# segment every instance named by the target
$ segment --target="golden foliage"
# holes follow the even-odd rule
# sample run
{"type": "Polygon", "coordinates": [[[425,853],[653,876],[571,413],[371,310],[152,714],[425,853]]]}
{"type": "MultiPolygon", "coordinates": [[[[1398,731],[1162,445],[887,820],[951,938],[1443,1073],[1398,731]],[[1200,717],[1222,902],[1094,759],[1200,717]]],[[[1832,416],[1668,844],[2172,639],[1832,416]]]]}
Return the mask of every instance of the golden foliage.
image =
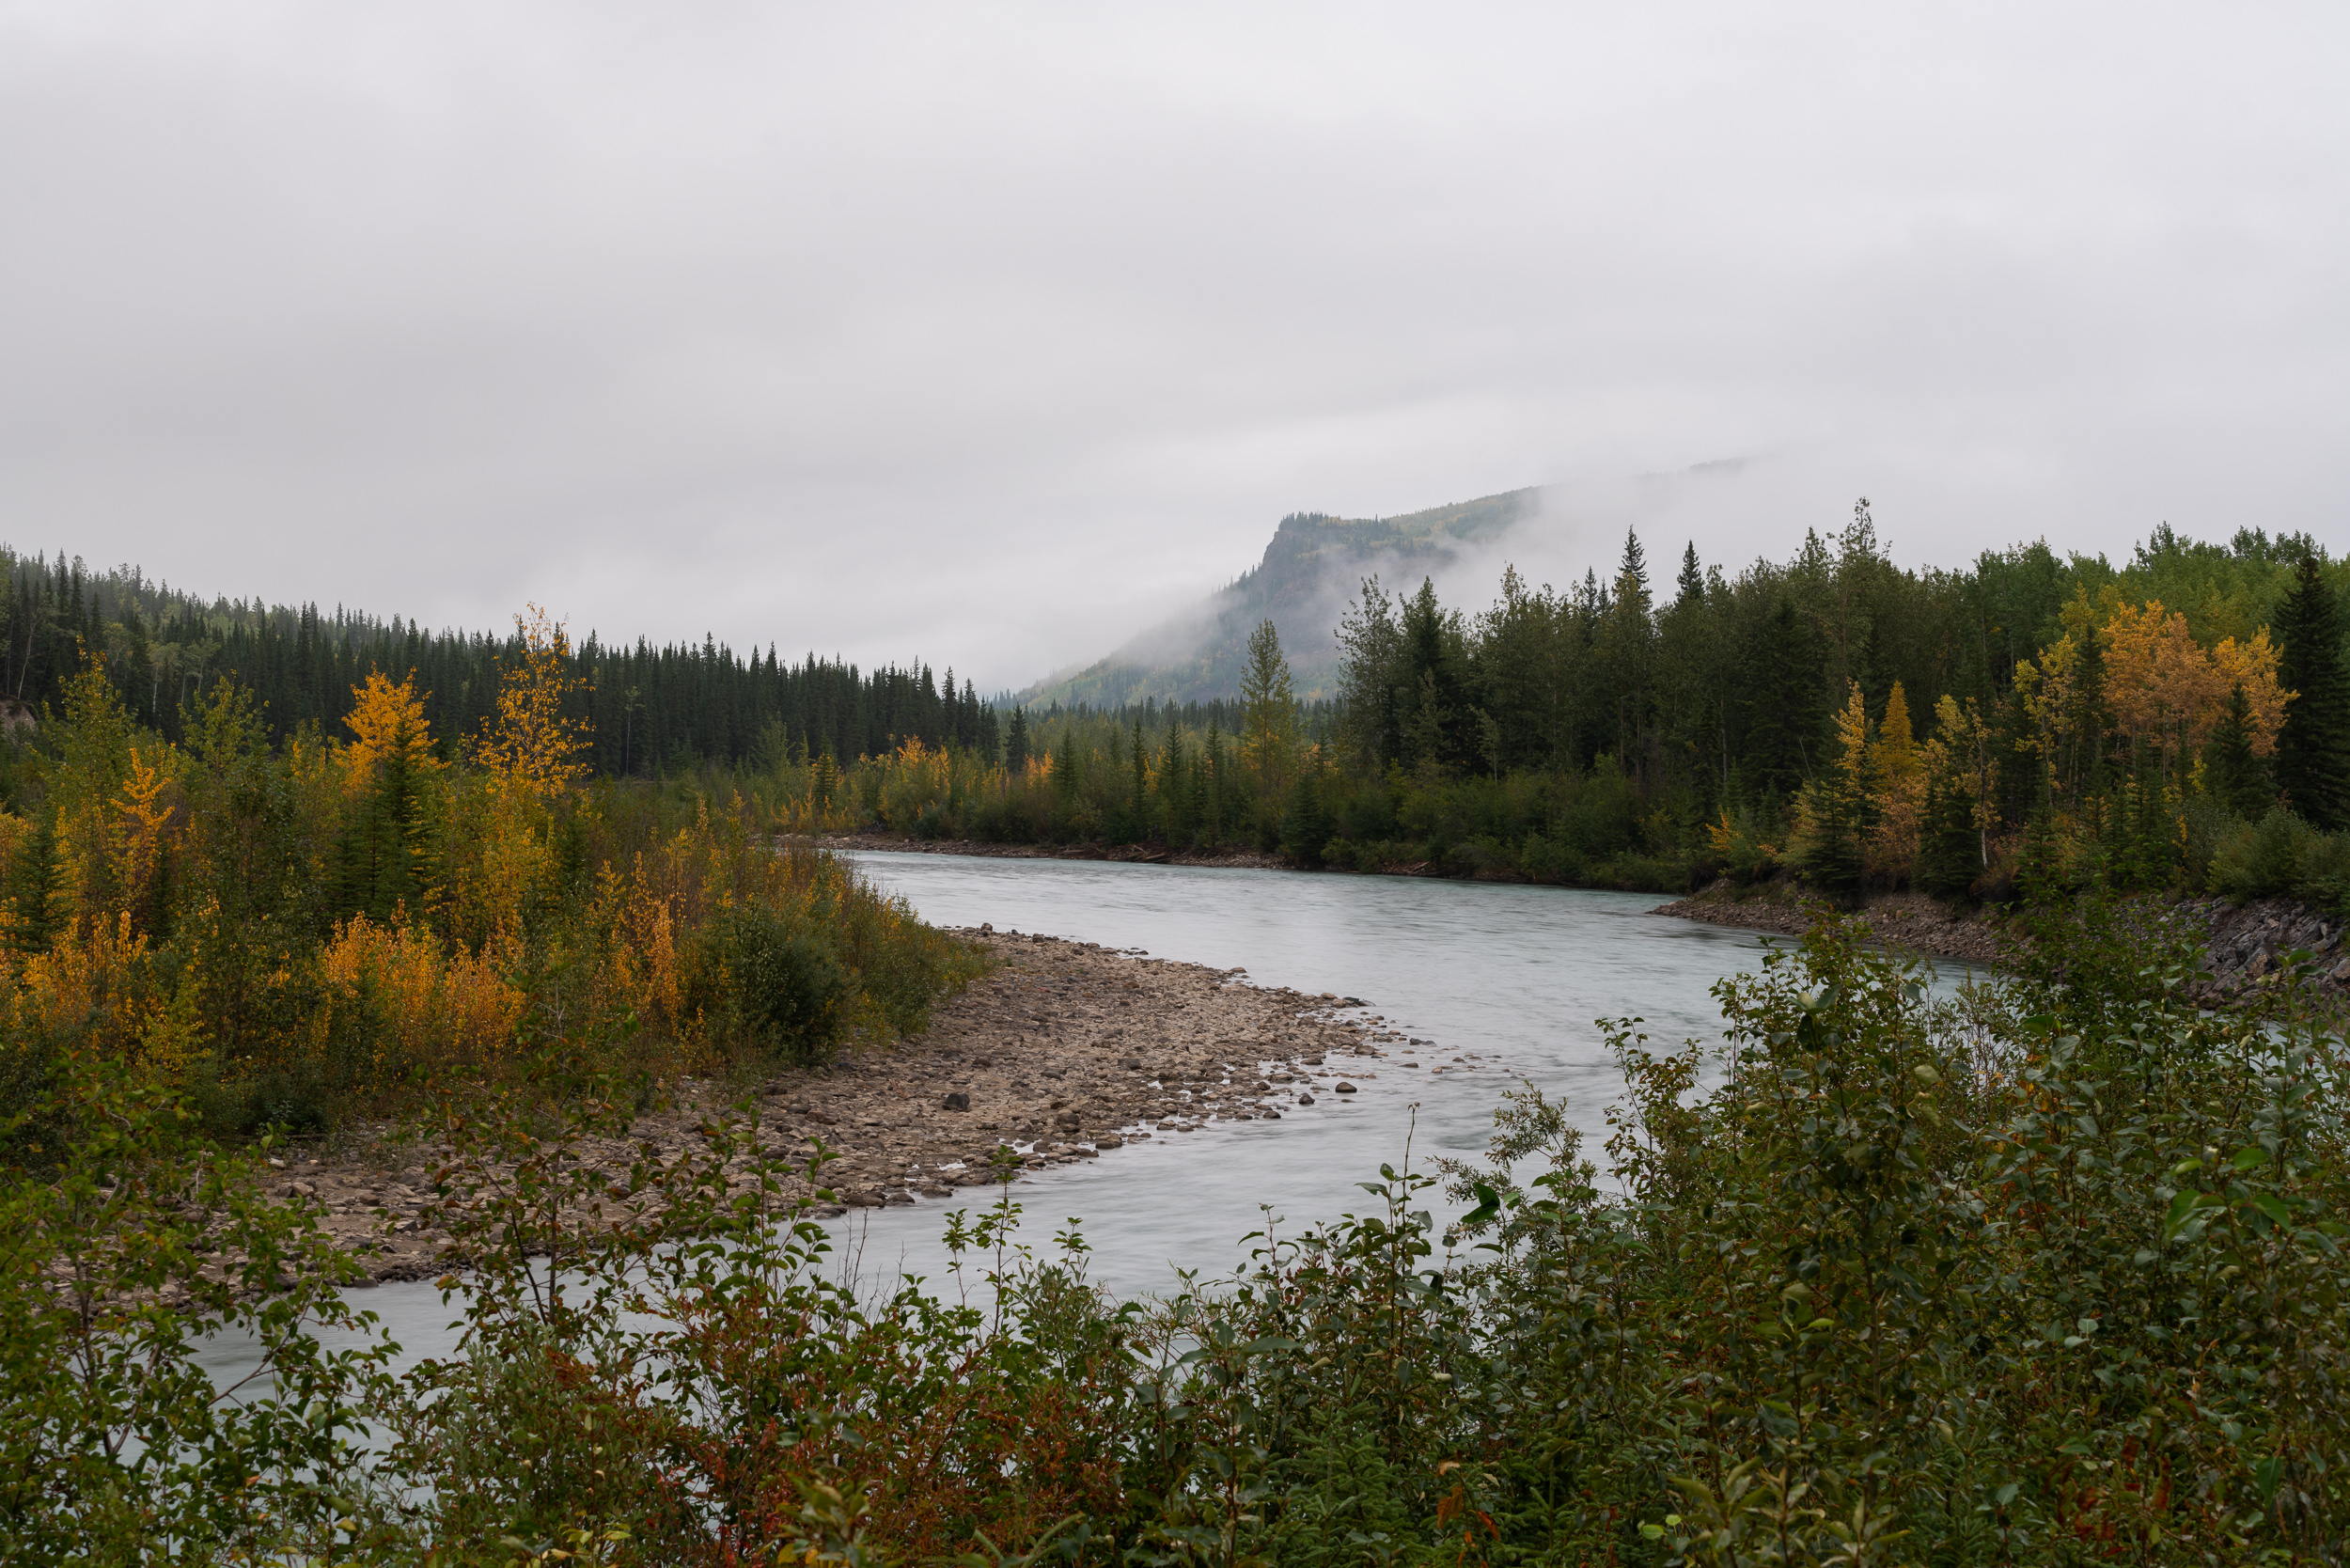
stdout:
{"type": "Polygon", "coordinates": [[[165,845],[165,837],[174,824],[176,806],[165,794],[174,782],[168,768],[178,760],[176,749],[165,745],[143,753],[134,747],[130,757],[130,773],[113,805],[122,820],[114,838],[116,853],[116,887],[126,919],[131,909],[143,907],[150,896],[165,845]]]}
{"type": "Polygon", "coordinates": [[[1894,682],[1874,741],[1869,745],[1867,763],[1877,821],[1872,832],[1868,857],[1872,872],[1898,881],[1906,879],[1915,861],[1924,811],[1928,777],[1927,758],[1915,740],[1903,683],[1894,682]]]}
{"type": "Polygon", "coordinates": [[[2053,788],[2064,789],[2074,781],[2065,763],[2078,760],[2078,743],[2092,729],[2094,717],[2084,669],[2086,645],[2069,630],[2041,651],[2036,660],[2018,661],[2014,684],[2022,705],[2033,727],[2031,734],[2018,738],[2017,748],[2035,752],[2041,757],[2044,775],[2053,788]]]}
{"type": "Polygon", "coordinates": [[[355,707],[345,722],[354,737],[342,750],[347,778],[352,789],[363,788],[375,777],[383,762],[398,755],[422,774],[438,770],[442,764],[433,750],[421,694],[416,691],[413,672],[396,685],[379,671],[370,671],[364,682],[352,688],[355,707]]]}
{"type": "Polygon", "coordinates": [[[506,672],[495,707],[474,748],[475,760],[508,792],[542,802],[588,770],[581,756],[588,745],[586,721],[565,714],[565,704],[585,682],[569,674],[570,646],[563,622],[552,621],[543,608],[531,604],[527,617],[516,616],[516,628],[522,646],[522,659],[506,672]]]}
{"type": "Polygon", "coordinates": [[[2224,639],[2213,650],[2213,661],[2227,690],[2241,684],[2246,694],[2251,720],[2251,748],[2257,756],[2273,756],[2288,702],[2298,694],[2282,690],[2278,678],[2281,651],[2271,643],[2267,627],[2262,627],[2248,640],[2240,644],[2233,636],[2224,639]]]}
{"type": "Polygon", "coordinates": [[[389,1088],[402,1076],[431,1076],[454,1069],[493,1070],[510,1043],[528,1000],[484,955],[445,950],[429,931],[415,925],[394,928],[373,923],[361,914],[337,927],[321,955],[322,975],[351,1001],[371,1001],[382,1022],[376,1055],[376,1088],[389,1088]]]}
{"type": "Polygon", "coordinates": [[[1991,729],[1972,699],[1963,704],[1953,696],[1945,693],[1935,704],[1935,735],[1924,749],[1928,778],[1936,779],[1968,798],[1973,826],[1985,830],[1997,824],[1998,755],[1991,729]]]}
{"type": "Polygon", "coordinates": [[[2120,730],[2129,737],[2135,748],[2154,747],[2166,760],[2199,750],[2226,711],[2232,687],[2242,684],[2252,713],[2254,751],[2270,754],[2291,694],[2280,691],[2277,677],[2279,653],[2263,627],[2246,643],[2230,636],[2208,653],[2191,635],[2186,615],[2167,610],[2158,600],[2138,607],[2119,604],[2099,633],[2106,653],[2106,701],[2120,730]]]}

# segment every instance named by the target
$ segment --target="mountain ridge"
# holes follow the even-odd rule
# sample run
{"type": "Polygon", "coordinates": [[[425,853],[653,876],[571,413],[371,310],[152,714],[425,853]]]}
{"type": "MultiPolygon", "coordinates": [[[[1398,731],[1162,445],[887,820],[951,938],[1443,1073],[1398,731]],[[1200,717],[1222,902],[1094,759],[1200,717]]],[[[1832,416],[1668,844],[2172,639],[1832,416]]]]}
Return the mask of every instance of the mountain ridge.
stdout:
{"type": "Polygon", "coordinates": [[[1333,695],[1339,674],[1334,633],[1346,607],[1356,599],[1364,577],[1400,569],[1434,572],[1457,560],[1466,547],[1489,545],[1540,510],[1541,487],[1527,487],[1394,516],[1352,520],[1317,512],[1292,512],[1280,520],[1261,559],[1189,614],[1170,618],[1091,664],[1066,666],[1010,697],[1014,705],[1112,706],[1125,702],[1213,700],[1236,695],[1248,635],[1262,619],[1274,620],[1302,699],[1333,695]]]}

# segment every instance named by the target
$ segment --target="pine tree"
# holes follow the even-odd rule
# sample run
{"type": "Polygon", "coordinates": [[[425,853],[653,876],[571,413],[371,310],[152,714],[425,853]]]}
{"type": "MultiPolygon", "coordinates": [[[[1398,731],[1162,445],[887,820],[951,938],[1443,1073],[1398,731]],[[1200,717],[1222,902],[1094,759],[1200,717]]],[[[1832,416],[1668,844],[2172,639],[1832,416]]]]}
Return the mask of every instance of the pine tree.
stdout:
{"type": "Polygon", "coordinates": [[[1955,898],[1967,893],[1982,871],[1977,829],[1973,823],[1972,802],[1965,792],[1949,782],[1936,777],[1929,787],[1912,882],[1919,889],[1940,897],[1955,898]]]}
{"type": "Polygon", "coordinates": [[[1678,576],[1676,607],[1684,607],[1701,605],[1704,595],[1704,580],[1697,553],[1692,540],[1685,545],[1684,560],[1678,576]]]}
{"type": "Polygon", "coordinates": [[[1332,835],[1315,768],[1303,769],[1294,786],[1281,823],[1280,843],[1283,852],[1302,867],[1312,868],[1321,865],[1322,855],[1332,835]]]}
{"type": "Polygon", "coordinates": [[[2283,689],[2296,694],[2288,705],[2276,747],[2276,778],[2292,808],[2316,826],[2328,829],[2350,828],[2350,668],[2345,668],[2343,624],[2338,602],[2313,557],[2305,555],[2274,623],[2281,649],[2278,681],[2283,689]]]}
{"type": "Polygon", "coordinates": [[[1296,740],[1297,717],[1292,678],[1273,621],[1266,619],[1250,635],[1241,689],[1244,712],[1243,748],[1246,764],[1255,775],[1261,802],[1272,803],[1287,779],[1296,740]]]}
{"type": "Polygon", "coordinates": [[[2275,792],[2265,761],[2254,752],[2250,705],[2241,682],[2233,685],[2225,713],[2213,730],[2204,754],[2203,792],[2211,801],[2240,816],[2256,819],[2264,815],[2274,800],[2275,792]]]}
{"type": "Polygon", "coordinates": [[[1005,749],[1005,765],[1009,773],[1016,779],[1023,774],[1030,756],[1030,734],[1024,709],[1014,707],[1009,725],[1005,749]]]}

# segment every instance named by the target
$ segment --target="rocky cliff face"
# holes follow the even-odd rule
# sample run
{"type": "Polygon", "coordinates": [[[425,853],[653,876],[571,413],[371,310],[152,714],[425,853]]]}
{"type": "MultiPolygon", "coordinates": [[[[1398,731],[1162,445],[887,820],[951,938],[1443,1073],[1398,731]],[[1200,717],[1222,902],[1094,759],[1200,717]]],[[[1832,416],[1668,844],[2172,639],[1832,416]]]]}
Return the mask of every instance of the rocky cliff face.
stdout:
{"type": "Polygon", "coordinates": [[[1393,518],[1346,519],[1317,513],[1295,513],[1281,520],[1260,562],[1194,612],[1145,633],[1102,661],[1051,677],[1014,697],[1022,704],[1209,700],[1236,697],[1248,635],[1262,619],[1274,620],[1302,698],[1333,696],[1337,678],[1336,628],[1367,576],[1377,574],[1388,588],[1414,588],[1423,573],[1439,572],[1473,550],[1494,545],[1540,512],[1541,491],[1528,488],[1393,518]]]}

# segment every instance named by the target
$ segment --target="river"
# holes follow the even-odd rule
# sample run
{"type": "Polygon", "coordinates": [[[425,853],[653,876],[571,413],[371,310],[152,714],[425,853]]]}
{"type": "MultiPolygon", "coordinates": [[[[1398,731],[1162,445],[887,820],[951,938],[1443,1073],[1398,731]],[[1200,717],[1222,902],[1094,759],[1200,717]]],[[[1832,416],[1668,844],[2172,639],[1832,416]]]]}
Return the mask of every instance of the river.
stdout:
{"type": "MultiPolygon", "coordinates": [[[[1433,1156],[1481,1151],[1500,1095],[1525,1082],[1563,1103],[1597,1157],[1622,1081],[1595,1019],[1638,1015],[1658,1048],[1719,1037],[1714,983],[1759,964],[1762,936],[1651,914],[1658,896],[1407,878],[873,852],[853,856],[874,880],[933,923],[1045,933],[1221,968],[1243,966],[1255,983],[1355,997],[1425,1045],[1347,1069],[1360,1094],[1323,1094],[1277,1121],[1249,1121],[1159,1137],[1017,1182],[1026,1237],[1043,1251],[1069,1218],[1083,1218],[1093,1278],[1122,1296],[1174,1290],[1179,1267],[1214,1276],[1245,1261],[1242,1239],[1274,1215],[1288,1232],[1372,1201],[1356,1184],[1406,1157],[1423,1170],[1433,1156]]],[[[965,1189],[950,1199],[852,1214],[833,1223],[839,1254],[870,1287],[908,1273],[945,1281],[940,1227],[948,1209],[983,1204],[984,1189],[965,1189]]],[[[427,1283],[378,1285],[360,1294],[412,1357],[446,1350],[452,1312],[427,1283]]],[[[215,1373],[237,1372],[249,1352],[219,1345],[215,1373]]],[[[1939,964],[1936,982],[1955,983],[1964,968],[1939,964]]]]}

